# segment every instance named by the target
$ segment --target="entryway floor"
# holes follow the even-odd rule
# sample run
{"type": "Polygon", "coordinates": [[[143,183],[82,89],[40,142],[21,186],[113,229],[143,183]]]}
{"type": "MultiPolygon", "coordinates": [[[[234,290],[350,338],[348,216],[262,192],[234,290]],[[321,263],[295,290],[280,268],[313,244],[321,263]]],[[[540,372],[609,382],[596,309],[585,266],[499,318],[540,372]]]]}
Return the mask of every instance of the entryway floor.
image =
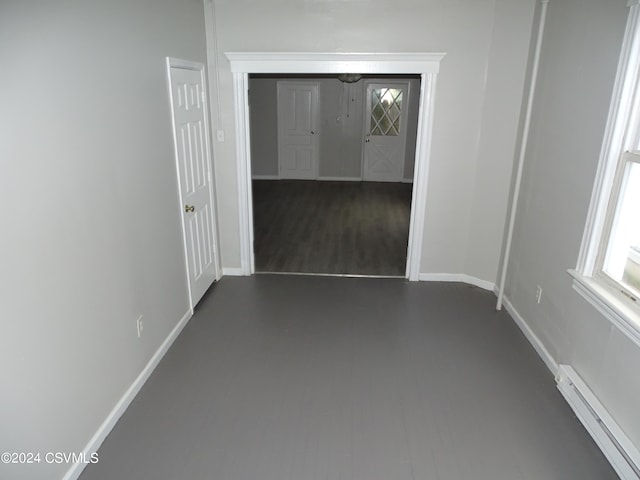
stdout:
{"type": "Polygon", "coordinates": [[[406,260],[411,204],[412,184],[363,182],[280,180],[253,180],[254,247],[256,272],[285,272],[385,276],[405,276],[406,260]]]}

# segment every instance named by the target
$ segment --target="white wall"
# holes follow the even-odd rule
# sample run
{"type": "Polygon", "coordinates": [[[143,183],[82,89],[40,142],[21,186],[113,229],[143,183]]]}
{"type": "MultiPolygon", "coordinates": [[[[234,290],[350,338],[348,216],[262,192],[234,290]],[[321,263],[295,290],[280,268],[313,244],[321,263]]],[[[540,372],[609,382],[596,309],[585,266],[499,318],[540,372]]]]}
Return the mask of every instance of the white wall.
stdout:
{"type": "Polygon", "coordinates": [[[249,93],[251,148],[251,171],[253,176],[259,176],[278,177],[278,136],[277,113],[277,78],[251,78],[249,85],[249,93]]]}
{"type": "Polygon", "coordinates": [[[503,230],[508,209],[505,201],[509,196],[512,167],[517,156],[516,138],[519,131],[520,115],[524,108],[523,88],[531,73],[526,71],[529,50],[532,26],[534,4],[530,2],[517,2],[502,0],[496,2],[491,51],[487,70],[486,89],[478,147],[478,156],[464,271],[471,276],[493,280],[497,277],[502,245],[500,234],[503,230]]]}
{"type": "Polygon", "coordinates": [[[345,84],[336,79],[321,79],[320,84],[320,138],[319,177],[333,177],[359,179],[361,175],[363,128],[363,80],[353,84],[345,84]],[[345,106],[345,96],[350,105],[348,119],[345,106]]]}
{"type": "MultiPolygon", "coordinates": [[[[319,176],[360,179],[363,128],[362,81],[352,85],[345,84],[334,78],[301,78],[297,77],[300,82],[314,82],[319,84],[319,176]],[[347,97],[352,99],[349,118],[346,115],[346,110],[343,106],[347,97]]],[[[283,78],[271,77],[250,78],[250,104],[252,175],[278,176],[277,117],[277,81],[283,78]]],[[[287,80],[297,80],[293,76],[287,80]]]]}
{"type": "MultiPolygon", "coordinates": [[[[189,311],[165,70],[165,55],[206,62],[203,10],[201,0],[23,1],[4,1],[0,7],[1,108],[0,113],[0,225],[0,363],[3,367],[0,401],[0,451],[21,452],[80,452],[175,325],[189,311]],[[135,320],[144,313],[144,337],[137,339],[135,320]]],[[[42,463],[37,465],[17,466],[0,464],[0,479],[59,479],[70,466],[42,463]]]]}
{"type": "Polygon", "coordinates": [[[549,352],[556,362],[572,364],[634,443],[640,449],[640,374],[640,349],[574,291],[566,270],[576,265],[604,132],[628,9],[625,0],[602,2],[598,0],[552,0],[549,5],[536,97],[508,277],[506,295],[549,352]],[[540,305],[535,302],[536,285],[544,289],[540,305]]]}
{"type": "Polygon", "coordinates": [[[220,90],[220,121],[216,120],[216,127],[227,131],[227,142],[215,144],[217,158],[216,169],[221,206],[220,222],[222,262],[225,267],[238,267],[240,262],[232,82],[228,61],[222,52],[231,51],[311,51],[402,52],[409,51],[446,52],[438,79],[433,137],[432,160],[427,199],[426,228],[421,271],[427,273],[470,273],[491,283],[495,281],[502,237],[511,170],[514,127],[503,132],[505,126],[517,125],[535,0],[401,0],[396,2],[372,1],[319,1],[313,2],[274,0],[255,2],[248,0],[215,0],[220,90]],[[506,84],[504,95],[497,95],[506,84]],[[515,28],[507,28],[514,21],[515,28]]]}

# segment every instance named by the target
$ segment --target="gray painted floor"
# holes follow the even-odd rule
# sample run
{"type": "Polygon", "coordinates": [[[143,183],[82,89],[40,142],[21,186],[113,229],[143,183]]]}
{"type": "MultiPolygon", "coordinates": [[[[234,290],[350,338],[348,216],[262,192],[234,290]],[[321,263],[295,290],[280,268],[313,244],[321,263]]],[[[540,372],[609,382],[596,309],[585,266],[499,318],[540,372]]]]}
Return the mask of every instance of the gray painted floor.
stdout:
{"type": "Polygon", "coordinates": [[[506,313],[494,311],[494,295],[462,284],[410,283],[397,279],[368,279],[264,275],[247,278],[225,278],[208,293],[193,317],[99,451],[100,463],[88,466],[80,479],[229,480],[601,480],[618,478],[555,388],[553,377],[506,313]]]}
{"type": "Polygon", "coordinates": [[[278,180],[272,181],[253,181],[254,248],[256,272],[282,272],[348,274],[387,276],[405,276],[411,202],[412,184],[374,182],[278,180]]]}

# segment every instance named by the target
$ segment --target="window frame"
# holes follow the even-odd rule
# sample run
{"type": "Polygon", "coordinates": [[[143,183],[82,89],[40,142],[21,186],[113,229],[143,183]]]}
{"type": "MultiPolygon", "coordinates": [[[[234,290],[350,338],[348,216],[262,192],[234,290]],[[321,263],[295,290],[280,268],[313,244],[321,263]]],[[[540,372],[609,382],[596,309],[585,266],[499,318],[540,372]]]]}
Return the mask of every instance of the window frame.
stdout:
{"type": "Polygon", "coordinates": [[[635,163],[640,165],[640,151],[626,151],[622,152],[616,167],[616,171],[610,195],[598,251],[595,262],[593,277],[597,280],[601,281],[607,285],[612,291],[623,294],[622,300],[634,302],[630,305],[637,311],[640,319],[640,297],[637,293],[630,289],[623,283],[618,281],[605,271],[605,262],[609,249],[612,234],[615,224],[619,206],[622,199],[624,182],[627,170],[629,165],[635,163]]]}
{"type": "Polygon", "coordinates": [[[568,271],[574,280],[573,287],[579,293],[640,347],[640,299],[636,293],[630,291],[622,284],[605,273],[603,267],[624,179],[627,162],[625,158],[628,152],[637,156],[640,152],[640,0],[630,0],[629,5],[630,9],[617,71],[612,98],[584,233],[576,268],[568,271]]]}

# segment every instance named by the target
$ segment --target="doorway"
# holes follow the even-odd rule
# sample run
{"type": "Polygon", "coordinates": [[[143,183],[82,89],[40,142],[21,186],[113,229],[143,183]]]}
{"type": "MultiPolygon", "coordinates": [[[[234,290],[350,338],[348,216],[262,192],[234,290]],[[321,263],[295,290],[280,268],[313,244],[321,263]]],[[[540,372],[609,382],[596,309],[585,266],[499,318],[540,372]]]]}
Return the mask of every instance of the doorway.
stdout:
{"type": "Polygon", "coordinates": [[[250,75],[250,107],[252,196],[255,272],[260,273],[294,273],[404,277],[406,272],[419,97],[410,94],[420,91],[420,78],[416,76],[361,75],[347,83],[336,75],[250,75]]]}
{"type": "Polygon", "coordinates": [[[250,275],[255,272],[255,260],[253,254],[253,216],[251,192],[251,158],[248,96],[249,74],[270,74],[277,73],[300,74],[419,74],[421,79],[414,175],[413,182],[406,272],[405,276],[411,281],[420,280],[420,267],[425,218],[433,112],[437,75],[444,53],[324,53],[314,52],[280,53],[228,52],[224,54],[229,61],[233,76],[238,190],[239,238],[240,268],[232,270],[237,274],[250,275]]]}

